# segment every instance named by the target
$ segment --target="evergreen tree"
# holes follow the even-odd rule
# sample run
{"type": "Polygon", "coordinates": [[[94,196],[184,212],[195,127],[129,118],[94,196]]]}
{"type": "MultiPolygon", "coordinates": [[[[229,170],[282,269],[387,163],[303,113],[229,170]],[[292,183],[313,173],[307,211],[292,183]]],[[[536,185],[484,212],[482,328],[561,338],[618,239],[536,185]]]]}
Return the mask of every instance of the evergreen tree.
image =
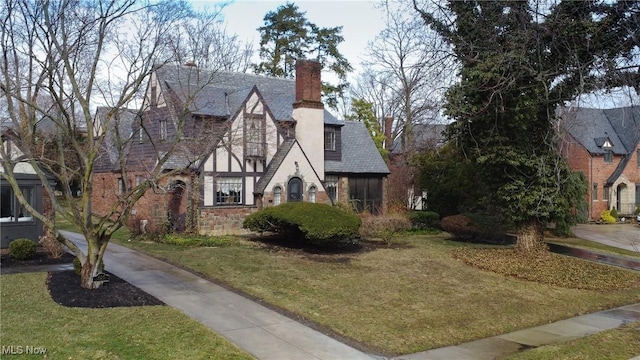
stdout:
{"type": "Polygon", "coordinates": [[[352,69],[350,63],[339,51],[337,47],[344,39],[342,35],[342,27],[322,28],[308,21],[305,12],[300,11],[294,3],[287,3],[268,13],[263,17],[264,25],[258,28],[261,36],[259,53],[262,61],[254,65],[254,69],[257,74],[263,74],[276,77],[293,78],[295,74],[295,63],[297,59],[316,59],[322,64],[323,68],[334,73],[339,80],[338,84],[323,83],[323,93],[325,104],[336,110],[338,98],[342,97],[347,87],[346,76],[352,69]]]}
{"type": "Polygon", "coordinates": [[[425,22],[451,44],[460,67],[459,82],[447,91],[446,114],[456,121],[449,127],[449,134],[478,171],[478,179],[488,186],[488,192],[479,200],[486,205],[498,205],[504,217],[514,223],[518,230],[518,248],[530,251],[543,249],[543,226],[552,221],[570,223],[573,212],[584,200],[586,186],[582,178],[572,173],[557,151],[553,124],[556,107],[586,91],[614,84],[624,70],[615,66],[618,60],[630,54],[629,40],[635,30],[617,25],[636,4],[629,3],[602,3],[594,1],[561,2],[543,11],[542,3],[534,2],[470,1],[450,1],[446,8],[449,22],[439,20],[444,17],[421,9],[414,0],[414,6],[425,22]]]}

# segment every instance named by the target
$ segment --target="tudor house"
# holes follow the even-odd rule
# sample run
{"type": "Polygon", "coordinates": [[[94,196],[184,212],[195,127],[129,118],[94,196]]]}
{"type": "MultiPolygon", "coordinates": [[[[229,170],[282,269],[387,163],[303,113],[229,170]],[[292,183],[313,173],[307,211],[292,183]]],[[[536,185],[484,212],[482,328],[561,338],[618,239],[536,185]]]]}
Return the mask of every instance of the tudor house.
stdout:
{"type": "Polygon", "coordinates": [[[339,120],[326,110],[321,100],[321,65],[316,61],[300,60],[296,64],[296,80],[284,79],[243,73],[213,72],[190,66],[166,66],[155,69],[148,85],[142,113],[130,126],[131,132],[125,171],[121,171],[121,165],[108,156],[108,150],[100,159],[94,175],[94,209],[104,214],[117,190],[142,182],[161,156],[166,158],[162,170],[176,173],[143,196],[135,205],[132,215],[153,227],[168,223],[177,232],[187,226],[195,226],[201,234],[242,233],[242,221],[246,215],[259,209],[287,202],[302,201],[334,204],[341,202],[350,204],[357,210],[376,214],[385,211],[386,177],[389,171],[363,123],[339,120]],[[177,135],[184,138],[178,149],[168,152],[177,135]],[[187,120],[177,129],[181,115],[187,120]]]}
{"type": "Polygon", "coordinates": [[[640,202],[640,106],[610,109],[570,108],[561,109],[558,113],[559,123],[563,141],[561,151],[566,158],[571,169],[582,172],[585,176],[590,188],[587,195],[588,205],[588,219],[597,221],[604,210],[616,208],[620,215],[632,215],[640,202]]]}

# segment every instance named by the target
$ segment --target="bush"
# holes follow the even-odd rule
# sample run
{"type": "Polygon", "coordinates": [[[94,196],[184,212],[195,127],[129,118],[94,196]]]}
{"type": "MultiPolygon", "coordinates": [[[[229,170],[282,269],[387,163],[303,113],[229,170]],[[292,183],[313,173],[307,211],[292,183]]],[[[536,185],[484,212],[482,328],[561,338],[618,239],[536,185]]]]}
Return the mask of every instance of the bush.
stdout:
{"type": "Polygon", "coordinates": [[[476,242],[494,244],[507,244],[513,242],[513,239],[503,233],[501,223],[492,217],[483,217],[477,214],[469,215],[459,214],[445,217],[441,220],[440,224],[443,230],[449,233],[456,239],[461,241],[476,242]],[[491,222],[492,218],[495,222],[491,222]],[[475,219],[472,222],[471,218],[475,219]]]}
{"type": "Polygon", "coordinates": [[[601,213],[601,220],[606,223],[616,223],[616,217],[612,216],[611,212],[610,210],[606,210],[601,213]]]}
{"type": "Polygon", "coordinates": [[[399,234],[408,230],[412,227],[411,223],[407,217],[400,215],[383,215],[379,216],[367,216],[362,218],[362,225],[360,228],[360,236],[366,238],[377,238],[382,239],[385,243],[390,244],[393,238],[399,234]]]}
{"type": "Polygon", "coordinates": [[[39,238],[39,243],[45,250],[51,258],[58,259],[62,257],[65,253],[64,249],[62,245],[51,233],[48,232],[39,238]]]}
{"type": "Polygon", "coordinates": [[[273,232],[301,236],[308,241],[317,244],[342,243],[349,243],[358,237],[358,231],[362,221],[353,213],[325,204],[302,202],[292,202],[261,210],[246,217],[243,223],[243,227],[256,232],[273,232]]]}
{"type": "Polygon", "coordinates": [[[12,241],[9,245],[9,255],[13,258],[17,260],[27,260],[35,256],[37,251],[37,247],[36,243],[29,239],[22,238],[12,241]]]}
{"type": "Polygon", "coordinates": [[[440,218],[438,213],[430,211],[414,211],[409,213],[409,219],[412,225],[413,229],[423,230],[436,228],[440,228],[440,218]]]}
{"type": "Polygon", "coordinates": [[[618,219],[618,212],[616,208],[614,207],[613,207],[610,212],[610,214],[614,219],[618,219]]]}

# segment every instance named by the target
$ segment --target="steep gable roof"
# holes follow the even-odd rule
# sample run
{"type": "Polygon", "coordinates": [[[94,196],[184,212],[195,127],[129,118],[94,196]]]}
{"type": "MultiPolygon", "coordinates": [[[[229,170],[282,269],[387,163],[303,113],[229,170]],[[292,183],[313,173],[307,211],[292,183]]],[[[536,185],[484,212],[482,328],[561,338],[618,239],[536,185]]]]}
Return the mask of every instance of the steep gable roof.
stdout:
{"type": "MultiPolygon", "coordinates": [[[[247,97],[253,87],[257,87],[276,119],[280,121],[292,121],[291,116],[295,99],[295,80],[250,74],[221,71],[213,71],[186,66],[164,66],[156,69],[156,75],[164,91],[171,90],[183,103],[187,103],[191,112],[197,115],[205,115],[221,117],[232,115],[247,97]]],[[[324,115],[326,124],[339,125],[343,124],[325,109],[324,115]]]]}
{"type": "Polygon", "coordinates": [[[264,192],[267,185],[271,180],[280,166],[287,155],[292,148],[296,141],[295,139],[287,139],[280,147],[272,159],[267,168],[265,173],[259,180],[256,185],[255,192],[260,194],[264,192]]]}
{"type": "Polygon", "coordinates": [[[622,134],[616,130],[621,128],[618,126],[614,127],[614,123],[621,122],[625,117],[618,116],[618,109],[607,110],[586,108],[559,109],[558,115],[560,119],[560,125],[566,131],[580,144],[588,151],[592,154],[604,154],[606,150],[603,146],[608,139],[612,146],[611,150],[614,154],[623,155],[629,152],[626,145],[628,142],[626,134],[622,134]],[[622,141],[621,135],[626,139],[622,141]]]}
{"type": "Polygon", "coordinates": [[[372,140],[364,123],[353,121],[345,121],[341,129],[342,161],[325,161],[325,173],[332,173],[361,174],[388,174],[389,170],[386,164],[380,155],[378,150],[372,140]]]}

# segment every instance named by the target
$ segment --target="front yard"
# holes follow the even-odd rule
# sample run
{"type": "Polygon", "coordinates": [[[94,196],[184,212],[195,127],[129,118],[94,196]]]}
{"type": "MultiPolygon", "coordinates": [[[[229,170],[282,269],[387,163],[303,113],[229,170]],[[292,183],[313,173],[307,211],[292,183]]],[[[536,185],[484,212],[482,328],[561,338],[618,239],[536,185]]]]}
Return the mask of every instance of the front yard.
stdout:
{"type": "Polygon", "coordinates": [[[46,273],[30,273],[26,274],[2,275],[0,279],[0,314],[1,322],[0,333],[1,357],[6,358],[91,359],[252,359],[252,357],[196,321],[191,319],[177,310],[167,306],[153,306],[106,308],[100,309],[63,307],[53,301],[47,290],[46,273]]]}
{"type": "Polygon", "coordinates": [[[126,245],[191,269],[317,324],[325,330],[356,341],[361,347],[389,355],[412,353],[487,337],[591,312],[640,301],[640,283],[636,282],[632,288],[621,290],[578,290],[512,278],[470,267],[452,257],[452,251],[469,245],[452,242],[446,234],[407,236],[400,245],[355,253],[311,253],[240,238],[227,238],[213,247],[192,247],[125,240],[126,245]]]}

